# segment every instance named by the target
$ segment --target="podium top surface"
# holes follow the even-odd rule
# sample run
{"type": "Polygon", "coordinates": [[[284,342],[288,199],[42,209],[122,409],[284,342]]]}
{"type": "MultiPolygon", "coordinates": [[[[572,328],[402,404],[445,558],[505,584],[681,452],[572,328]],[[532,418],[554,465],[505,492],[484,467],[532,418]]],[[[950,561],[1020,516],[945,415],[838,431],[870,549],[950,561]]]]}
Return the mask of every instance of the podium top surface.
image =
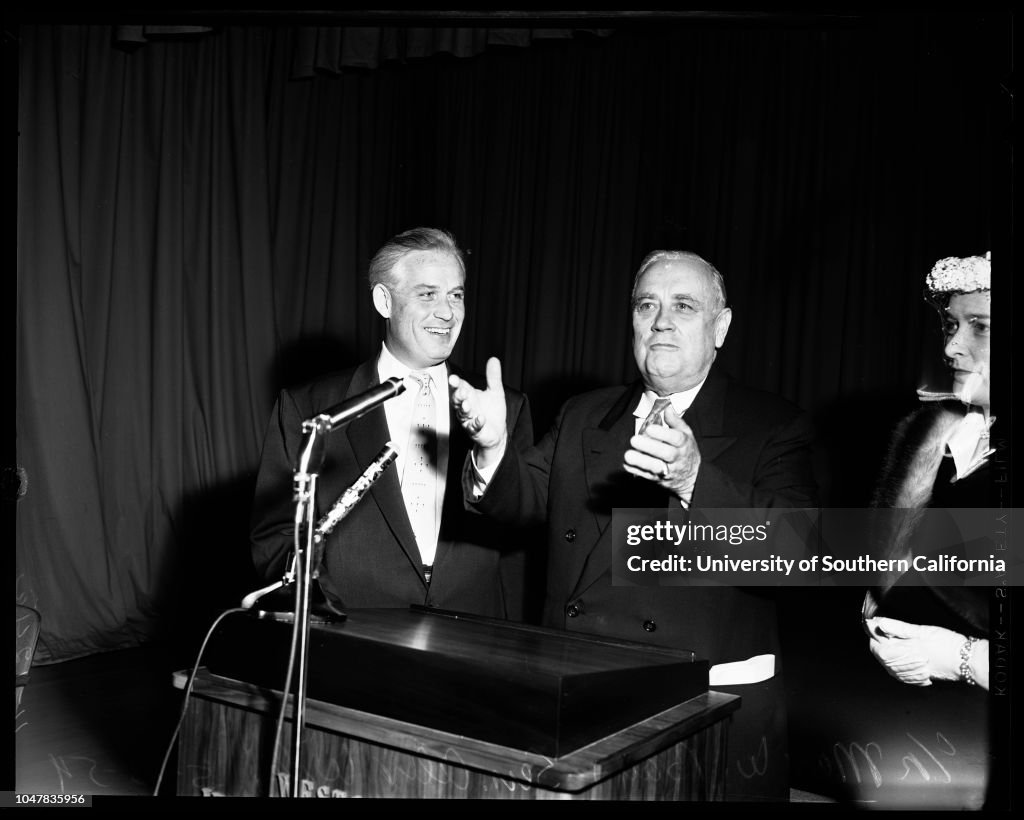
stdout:
{"type": "Polygon", "coordinates": [[[452,660],[476,661],[484,653],[489,664],[502,667],[514,667],[526,673],[561,677],[634,669],[639,666],[662,666],[695,661],[694,652],[532,626],[496,619],[420,607],[407,609],[358,609],[350,611],[346,620],[337,623],[317,624],[311,627],[312,640],[330,640],[335,636],[427,653],[440,653],[452,660]]]}
{"type": "MultiPolygon", "coordinates": [[[[351,610],[344,620],[309,626],[307,690],[308,698],[557,757],[708,690],[708,661],[695,659],[693,652],[532,626],[440,610],[417,608],[351,610]]],[[[246,612],[225,619],[210,638],[204,665],[215,675],[280,690],[284,683],[294,628],[292,613],[246,612]]]]}

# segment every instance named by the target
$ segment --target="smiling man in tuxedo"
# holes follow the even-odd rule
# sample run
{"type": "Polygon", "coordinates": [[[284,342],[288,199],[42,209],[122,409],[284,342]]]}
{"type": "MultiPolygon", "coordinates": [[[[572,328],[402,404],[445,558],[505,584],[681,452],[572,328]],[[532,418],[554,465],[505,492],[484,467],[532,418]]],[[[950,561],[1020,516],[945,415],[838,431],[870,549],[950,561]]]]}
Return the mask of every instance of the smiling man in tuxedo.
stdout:
{"type": "Polygon", "coordinates": [[[547,626],[692,650],[711,664],[711,688],[740,695],[743,702],[730,730],[726,799],[780,801],[788,800],[788,758],[776,604],[766,588],[615,586],[612,582],[612,511],[616,507],[669,509],[815,507],[816,491],[811,468],[809,426],[803,413],[780,397],[743,386],[714,364],[718,349],[724,344],[732,319],[721,274],[708,261],[689,251],[655,251],[642,260],[631,294],[632,347],[640,378],[632,384],[596,390],[568,400],[550,431],[524,454],[509,444],[499,362],[487,362],[487,386],[484,391],[452,377],[458,416],[475,441],[464,470],[466,504],[503,523],[546,524],[548,563],[544,621],[547,626]]]}
{"type": "MultiPolygon", "coordinates": [[[[325,455],[317,488],[317,513],[322,516],[390,441],[399,453],[394,464],[326,538],[318,582],[330,603],[342,609],[423,605],[493,617],[521,619],[523,612],[523,562],[516,534],[464,508],[460,484],[461,469],[472,442],[464,429],[454,420],[449,398],[448,376],[474,381],[447,362],[459,337],[465,314],[465,265],[463,252],[450,233],[434,228],[415,228],[393,237],[373,256],[368,271],[373,306],[385,321],[385,337],[379,354],[356,367],[279,394],[265,435],[252,514],[251,538],[254,566],[269,582],[281,579],[293,550],[295,507],[292,490],[294,472],[304,438],[301,423],[394,377],[405,380],[407,390],[325,437],[325,455]]],[[[512,448],[524,449],[534,442],[527,397],[506,387],[503,391],[504,432],[512,448]]]]}

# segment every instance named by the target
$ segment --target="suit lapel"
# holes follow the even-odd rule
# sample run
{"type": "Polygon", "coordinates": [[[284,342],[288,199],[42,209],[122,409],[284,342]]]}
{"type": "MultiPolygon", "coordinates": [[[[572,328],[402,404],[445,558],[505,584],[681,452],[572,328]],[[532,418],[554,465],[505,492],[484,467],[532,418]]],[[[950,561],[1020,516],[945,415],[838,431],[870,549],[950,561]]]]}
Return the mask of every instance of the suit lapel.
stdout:
{"type": "Polygon", "coordinates": [[[638,382],[623,391],[596,428],[585,428],[582,435],[583,457],[584,468],[590,499],[596,502],[590,505],[595,517],[598,530],[602,533],[611,522],[612,508],[617,507],[632,506],[637,497],[636,490],[636,481],[623,467],[623,456],[635,429],[635,418],[632,413],[642,393],[642,384],[638,382]]]}
{"type": "Polygon", "coordinates": [[[635,428],[635,419],[632,413],[642,393],[642,384],[638,382],[624,390],[597,427],[584,428],[582,432],[583,463],[588,495],[588,503],[593,516],[594,535],[590,552],[572,555],[569,578],[577,578],[576,590],[583,590],[603,574],[610,567],[611,557],[608,538],[614,508],[633,506],[640,500],[643,489],[637,482],[642,482],[623,469],[623,457],[635,428]]]}
{"type": "MultiPolygon", "coordinates": [[[[450,545],[457,536],[451,529],[452,523],[460,521],[463,513],[462,470],[471,446],[471,441],[458,421],[449,400],[447,407],[449,418],[448,460],[446,469],[445,492],[442,507],[441,524],[434,562],[435,574],[450,550],[450,545]]],[[[449,361],[448,366],[449,373],[465,378],[465,374],[461,369],[454,367],[449,361]]]]}
{"type": "MultiPolygon", "coordinates": [[[[396,539],[414,567],[419,568],[422,563],[401,492],[399,476],[396,469],[388,469],[370,490],[370,494],[396,539]]],[[[345,430],[349,443],[360,466],[364,469],[375,459],[384,443],[391,438],[383,405],[378,407],[351,422],[345,430]]],[[[361,365],[353,375],[346,397],[350,398],[380,384],[375,358],[361,365]]],[[[404,446],[405,442],[393,442],[398,447],[404,446]]]]}
{"type": "Polygon", "coordinates": [[[728,388],[728,379],[713,366],[707,379],[685,415],[685,419],[692,429],[700,450],[702,460],[712,462],[726,449],[736,441],[736,436],[725,435],[724,425],[726,396],[728,388]]]}

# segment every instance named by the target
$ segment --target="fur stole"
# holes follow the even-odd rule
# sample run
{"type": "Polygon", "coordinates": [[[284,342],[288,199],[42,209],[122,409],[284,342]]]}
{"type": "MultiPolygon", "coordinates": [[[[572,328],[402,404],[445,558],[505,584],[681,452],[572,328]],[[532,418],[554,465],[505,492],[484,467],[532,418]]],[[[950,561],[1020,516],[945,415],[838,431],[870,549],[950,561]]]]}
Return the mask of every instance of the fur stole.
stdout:
{"type": "Polygon", "coordinates": [[[871,507],[910,509],[927,507],[931,499],[935,479],[943,458],[947,442],[966,413],[964,406],[950,402],[942,402],[921,407],[903,419],[894,432],[883,468],[872,499],[871,507]]]}
{"type": "MultiPolygon", "coordinates": [[[[873,523],[872,539],[874,555],[887,558],[906,559],[915,554],[915,537],[928,540],[928,536],[918,531],[932,497],[937,475],[943,460],[947,442],[966,414],[966,408],[958,402],[937,402],[919,408],[903,419],[894,432],[884,464],[872,498],[871,506],[880,510],[873,523]]],[[[988,620],[983,589],[975,587],[936,587],[925,584],[928,589],[917,587],[917,593],[924,593],[928,599],[941,601],[946,612],[959,620],[948,625],[961,630],[969,624],[974,634],[987,632],[988,620]]],[[[894,606],[911,590],[898,584],[900,573],[888,573],[879,578],[875,595],[884,610],[887,604],[894,606]]],[[[898,613],[906,619],[915,619],[914,615],[933,623],[940,619],[936,612],[932,618],[925,613],[924,598],[913,594],[903,602],[911,605],[910,611],[898,613]]]]}

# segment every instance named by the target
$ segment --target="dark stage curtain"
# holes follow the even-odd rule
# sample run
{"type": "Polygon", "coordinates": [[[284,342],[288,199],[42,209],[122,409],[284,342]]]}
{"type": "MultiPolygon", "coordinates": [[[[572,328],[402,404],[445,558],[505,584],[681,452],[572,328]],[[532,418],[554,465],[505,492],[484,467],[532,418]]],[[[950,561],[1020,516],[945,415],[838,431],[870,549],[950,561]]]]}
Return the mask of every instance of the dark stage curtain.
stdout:
{"type": "MultiPolygon", "coordinates": [[[[1009,138],[1003,92],[1008,32],[981,15],[956,22],[920,15],[909,19],[865,17],[835,25],[627,25],[611,33],[531,39],[529,48],[488,48],[399,60],[380,48],[355,69],[340,43],[312,42],[292,26],[230,25],[200,36],[154,38],[129,51],[116,44],[110,26],[26,25],[19,30],[17,348],[17,457],[29,487],[17,504],[17,596],[44,615],[38,660],[60,660],[201,628],[253,587],[247,541],[249,506],[262,436],[277,388],[363,359],[379,346],[381,329],[364,282],[368,258],[388,236],[416,224],[449,227],[469,250],[468,316],[455,359],[480,372],[490,354],[502,358],[506,381],[529,392],[539,431],[574,391],[633,379],[627,299],[634,270],[645,252],[657,247],[690,247],[714,261],[725,275],[736,316],[721,361],[746,382],[782,393],[814,413],[822,428],[822,482],[835,503],[863,504],[888,428],[911,401],[926,363],[938,356],[937,321],[920,299],[924,275],[939,256],[999,251],[1009,138]]],[[[381,31],[380,42],[411,42],[414,31],[381,31]]]]}
{"type": "MultiPolygon", "coordinates": [[[[310,77],[318,73],[338,74],[346,68],[375,68],[388,61],[403,61],[443,54],[464,58],[475,56],[492,47],[528,47],[533,42],[585,34],[605,36],[611,32],[607,29],[557,28],[546,26],[535,28],[420,26],[416,27],[350,25],[346,26],[297,26],[289,32],[292,40],[291,77],[295,78],[310,77]]],[[[113,38],[119,47],[134,48],[153,40],[216,33],[219,29],[213,26],[151,25],[116,26],[113,38]]]]}

